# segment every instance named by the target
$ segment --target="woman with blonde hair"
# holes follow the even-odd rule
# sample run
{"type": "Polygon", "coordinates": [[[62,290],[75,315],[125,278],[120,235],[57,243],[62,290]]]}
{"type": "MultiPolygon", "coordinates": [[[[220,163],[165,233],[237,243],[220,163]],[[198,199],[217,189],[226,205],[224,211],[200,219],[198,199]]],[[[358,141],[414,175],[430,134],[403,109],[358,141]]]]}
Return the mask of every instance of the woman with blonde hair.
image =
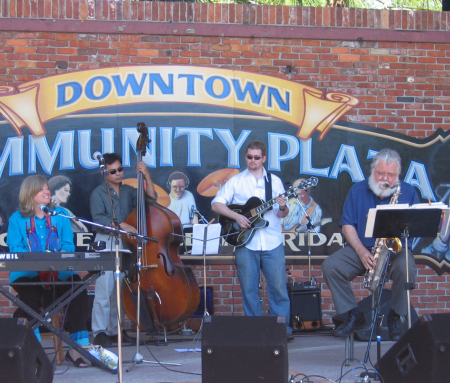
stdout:
{"type": "MultiPolygon", "coordinates": [[[[62,216],[68,214],[61,208],[56,206],[51,202],[50,191],[47,181],[43,176],[34,175],[26,178],[22,183],[19,194],[19,210],[13,213],[9,219],[7,242],[10,252],[73,252],[75,248],[73,241],[73,233],[69,218],[62,216]],[[44,205],[58,214],[50,216],[41,209],[44,205]]],[[[77,273],[68,271],[53,272],[21,271],[15,271],[10,273],[9,279],[12,287],[19,293],[19,299],[38,313],[46,289],[45,282],[58,281],[69,282],[65,285],[55,285],[56,295],[60,296],[71,288],[70,282],[81,280],[77,273]],[[17,284],[25,282],[37,282],[40,284],[28,285],[17,284]]],[[[80,345],[85,346],[89,344],[89,335],[87,329],[87,322],[86,311],[87,293],[84,291],[71,301],[68,307],[68,325],[71,338],[80,345]]],[[[89,367],[76,349],[70,349],[66,354],[66,358],[77,367],[89,367]]],[[[22,313],[28,320],[32,318],[26,314],[22,313]]],[[[38,331],[36,336],[40,338],[38,331]]]]}

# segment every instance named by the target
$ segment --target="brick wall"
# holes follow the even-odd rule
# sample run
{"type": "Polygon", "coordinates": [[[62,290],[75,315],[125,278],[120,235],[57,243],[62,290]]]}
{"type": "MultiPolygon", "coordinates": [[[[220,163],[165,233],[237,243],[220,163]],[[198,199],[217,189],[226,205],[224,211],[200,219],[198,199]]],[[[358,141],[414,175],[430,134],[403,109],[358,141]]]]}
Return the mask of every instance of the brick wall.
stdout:
{"type": "MultiPolygon", "coordinates": [[[[362,102],[343,119],[391,130],[414,137],[428,137],[438,128],[450,129],[450,12],[399,11],[335,8],[321,8],[173,2],[137,2],[97,0],[0,0],[0,84],[13,86],[36,78],[69,71],[132,64],[188,64],[233,68],[277,76],[310,85],[326,92],[340,91],[354,95],[362,102]],[[284,74],[285,66],[292,66],[297,73],[284,74]],[[61,63],[67,63],[67,69],[61,69],[61,63]]],[[[429,267],[419,266],[418,288],[411,295],[419,314],[447,311],[449,275],[438,276],[429,267]]],[[[227,314],[232,311],[243,312],[233,266],[208,266],[208,284],[214,284],[216,313],[227,314]]],[[[328,317],[334,314],[330,295],[325,285],[322,295],[324,315],[328,317]]],[[[305,280],[308,274],[305,266],[296,265],[291,267],[296,280],[305,280]]],[[[359,278],[354,284],[356,294],[361,297],[368,295],[359,278]]],[[[6,301],[0,300],[1,313],[8,313],[13,310],[6,301]]],[[[313,274],[323,283],[320,266],[314,266],[313,274]]],[[[202,274],[201,268],[195,267],[198,277],[202,274]]],[[[0,278],[7,278],[6,273],[0,273],[0,278]]]]}

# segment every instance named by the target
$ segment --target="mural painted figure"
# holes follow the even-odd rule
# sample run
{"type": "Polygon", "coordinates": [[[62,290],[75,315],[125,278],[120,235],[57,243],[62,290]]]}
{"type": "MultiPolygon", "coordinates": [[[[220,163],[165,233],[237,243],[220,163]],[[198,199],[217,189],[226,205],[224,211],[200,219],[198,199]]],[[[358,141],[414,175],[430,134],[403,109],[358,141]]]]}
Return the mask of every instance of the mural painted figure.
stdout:
{"type": "MultiPolygon", "coordinates": [[[[283,231],[294,231],[300,233],[308,232],[308,220],[306,214],[310,217],[312,226],[313,224],[318,232],[320,232],[321,221],[322,217],[322,208],[314,200],[310,195],[311,189],[301,190],[300,188],[297,192],[297,197],[291,198],[288,201],[289,213],[282,221],[282,227],[283,231]]],[[[301,183],[307,180],[300,178],[293,182],[292,187],[298,187],[301,183]]]]}
{"type": "MultiPolygon", "coordinates": [[[[54,204],[63,208],[71,218],[76,216],[67,208],[62,206],[67,203],[69,198],[71,194],[72,183],[71,179],[65,176],[60,175],[50,178],[48,182],[51,194],[51,199],[54,204]]],[[[87,227],[83,223],[72,220],[71,221],[72,228],[74,232],[88,232],[87,227]]]]}
{"type": "Polygon", "coordinates": [[[189,179],[185,173],[180,171],[174,171],[168,176],[167,187],[169,189],[170,203],[168,207],[171,210],[179,217],[182,225],[189,225],[195,223],[193,210],[196,209],[196,205],[194,197],[190,191],[186,190],[189,186],[190,182],[189,179]]]}

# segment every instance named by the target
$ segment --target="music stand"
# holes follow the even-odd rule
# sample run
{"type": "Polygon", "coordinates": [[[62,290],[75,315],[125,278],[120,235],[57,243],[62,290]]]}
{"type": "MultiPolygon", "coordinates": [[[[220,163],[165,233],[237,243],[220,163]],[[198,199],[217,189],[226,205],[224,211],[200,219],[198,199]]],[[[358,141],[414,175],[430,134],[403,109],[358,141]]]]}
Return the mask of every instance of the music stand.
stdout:
{"type": "MultiPolygon", "coordinates": [[[[375,238],[395,238],[402,237],[405,241],[406,273],[406,279],[405,288],[407,293],[408,321],[408,330],[411,326],[410,291],[415,287],[409,281],[408,241],[409,237],[432,237],[437,235],[441,219],[442,209],[429,208],[427,204],[422,207],[416,205],[414,208],[378,208],[369,210],[365,236],[375,238]]],[[[366,363],[368,359],[370,347],[375,327],[377,324],[377,357],[379,360],[380,354],[379,330],[382,318],[378,318],[379,307],[381,300],[382,290],[386,280],[391,255],[393,251],[392,247],[388,249],[387,261],[383,269],[381,282],[377,289],[379,289],[371,327],[371,331],[364,361],[366,363]]]]}
{"type": "Polygon", "coordinates": [[[405,239],[406,251],[406,263],[407,279],[405,287],[407,293],[408,315],[408,330],[411,326],[410,291],[415,287],[409,283],[408,258],[408,239],[411,237],[436,237],[438,232],[441,219],[442,209],[430,208],[426,205],[423,207],[417,206],[413,208],[399,209],[377,209],[376,216],[374,222],[372,238],[387,238],[400,237],[405,239]]]}

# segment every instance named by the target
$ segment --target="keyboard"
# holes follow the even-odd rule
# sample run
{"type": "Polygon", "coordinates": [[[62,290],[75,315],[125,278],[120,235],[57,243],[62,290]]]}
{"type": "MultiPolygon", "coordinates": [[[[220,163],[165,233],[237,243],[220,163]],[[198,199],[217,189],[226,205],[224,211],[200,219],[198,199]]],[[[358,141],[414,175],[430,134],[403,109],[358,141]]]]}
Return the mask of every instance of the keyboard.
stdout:
{"type": "Polygon", "coordinates": [[[115,271],[115,252],[15,252],[8,252],[6,253],[0,253],[0,272],[5,271],[115,271]]]}

